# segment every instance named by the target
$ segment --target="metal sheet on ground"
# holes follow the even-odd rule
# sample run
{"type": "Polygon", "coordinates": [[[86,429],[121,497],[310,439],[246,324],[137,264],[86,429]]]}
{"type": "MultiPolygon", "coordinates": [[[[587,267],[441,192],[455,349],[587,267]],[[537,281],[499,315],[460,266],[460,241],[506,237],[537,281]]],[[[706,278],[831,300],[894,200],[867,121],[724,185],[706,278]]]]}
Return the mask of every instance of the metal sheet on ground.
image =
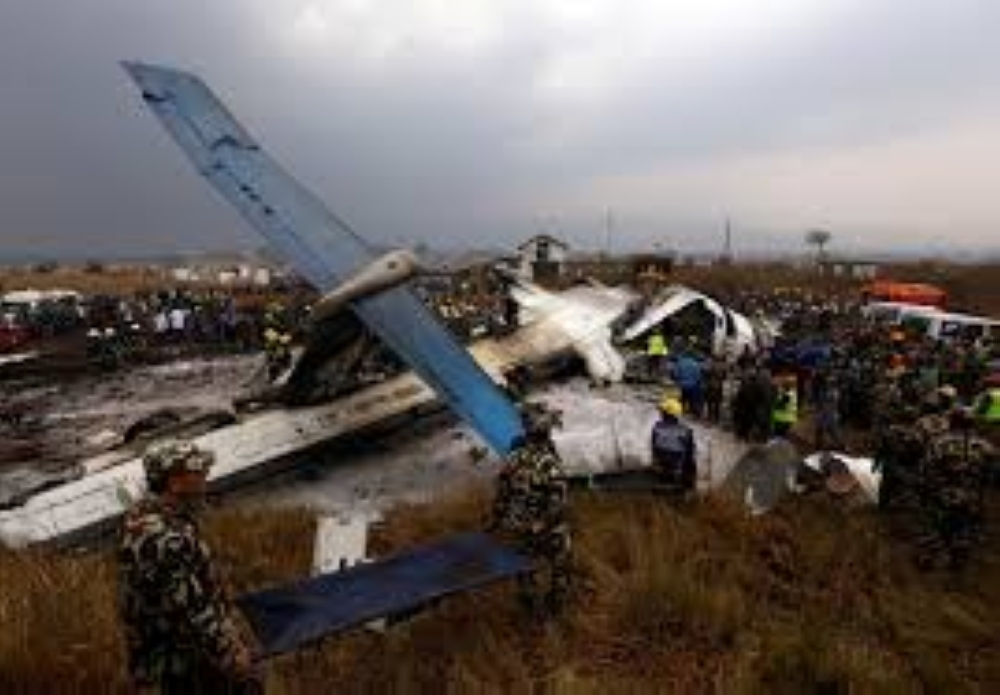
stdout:
{"type": "MultiPolygon", "coordinates": [[[[328,293],[376,258],[373,248],[272,159],[230,113],[210,89],[196,75],[157,66],[128,63],[124,66],[139,86],[146,103],[205,179],[313,285],[328,293]]],[[[408,287],[402,286],[351,303],[361,319],[500,454],[508,454],[523,431],[518,411],[408,287]]]]}
{"type": "Polygon", "coordinates": [[[773,440],[766,444],[752,447],[734,466],[721,487],[724,494],[728,494],[744,502],[751,511],[756,514],[767,512],[775,506],[791,489],[796,471],[801,464],[801,458],[791,444],[784,440],[773,440]]]}
{"type": "Polygon", "coordinates": [[[531,564],[529,560],[484,534],[470,533],[455,536],[373,563],[243,596],[238,601],[254,629],[266,658],[289,652],[316,641],[378,618],[411,611],[437,599],[476,588],[529,571],[531,564]]]}
{"type": "Polygon", "coordinates": [[[630,470],[612,471],[584,476],[575,476],[570,478],[571,487],[578,489],[592,490],[597,492],[644,493],[664,493],[674,491],[671,487],[665,484],[662,477],[652,470],[647,468],[630,470]]]}

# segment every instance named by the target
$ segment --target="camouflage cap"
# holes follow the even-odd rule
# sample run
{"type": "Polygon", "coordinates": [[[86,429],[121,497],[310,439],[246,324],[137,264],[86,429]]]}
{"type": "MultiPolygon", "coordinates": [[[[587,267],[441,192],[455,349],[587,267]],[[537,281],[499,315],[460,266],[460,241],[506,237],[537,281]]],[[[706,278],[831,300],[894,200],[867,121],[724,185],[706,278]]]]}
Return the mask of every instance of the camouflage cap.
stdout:
{"type": "Polygon", "coordinates": [[[214,454],[210,451],[201,448],[189,441],[171,439],[155,443],[146,450],[142,460],[147,479],[152,488],[161,487],[170,474],[180,472],[198,472],[207,473],[214,462],[214,454]]]}
{"type": "Polygon", "coordinates": [[[825,486],[828,492],[833,495],[839,497],[849,494],[860,485],[857,480],[847,469],[837,471],[826,477],[825,486]]]}
{"type": "Polygon", "coordinates": [[[562,426],[562,415],[560,411],[548,407],[540,403],[528,402],[521,407],[522,416],[526,430],[529,435],[543,435],[548,434],[554,429],[562,426]]]}
{"type": "Polygon", "coordinates": [[[950,402],[958,398],[958,392],[956,388],[949,384],[945,384],[936,389],[940,397],[950,402]]]}

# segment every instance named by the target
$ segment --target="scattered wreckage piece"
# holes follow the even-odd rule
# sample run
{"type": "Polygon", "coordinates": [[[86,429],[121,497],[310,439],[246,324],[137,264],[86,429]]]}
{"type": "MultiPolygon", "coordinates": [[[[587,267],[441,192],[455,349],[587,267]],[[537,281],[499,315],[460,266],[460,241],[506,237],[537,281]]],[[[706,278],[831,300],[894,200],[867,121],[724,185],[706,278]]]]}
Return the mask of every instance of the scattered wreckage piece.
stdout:
{"type": "Polygon", "coordinates": [[[807,468],[816,472],[825,477],[828,482],[827,487],[836,495],[838,488],[842,490],[846,487],[845,475],[853,479],[863,494],[867,503],[874,504],[878,502],[879,491],[881,482],[881,474],[874,469],[874,459],[869,457],[857,457],[838,452],[818,452],[806,457],[803,462],[807,468]],[[835,478],[832,484],[828,483],[835,478]]]}
{"type": "Polygon", "coordinates": [[[68,483],[79,478],[81,474],[77,466],[58,470],[37,470],[30,468],[19,468],[0,474],[0,514],[4,510],[11,509],[24,505],[32,496],[68,483]]]}
{"type": "Polygon", "coordinates": [[[761,514],[771,510],[788,494],[795,488],[797,473],[803,461],[793,445],[786,440],[776,439],[765,444],[752,446],[734,466],[727,476],[721,488],[724,493],[745,504],[752,514],[761,514]]]}
{"type": "Polygon", "coordinates": [[[668,320],[686,311],[699,310],[706,312],[712,317],[711,347],[713,355],[734,359],[746,350],[755,353],[773,342],[775,330],[724,306],[707,295],[680,285],[670,286],[645,308],[638,294],[625,288],[604,286],[596,283],[576,286],[560,292],[549,291],[519,277],[512,277],[511,295],[519,305],[522,330],[530,330],[559,351],[575,354],[584,361],[588,374],[596,384],[620,383],[626,375],[627,362],[620,346],[634,343],[668,320]]]}
{"type": "MultiPolygon", "coordinates": [[[[412,373],[407,373],[320,405],[288,409],[265,410],[246,415],[233,424],[201,434],[192,440],[200,446],[215,453],[216,460],[209,477],[210,490],[224,491],[282,470],[294,457],[310,449],[436,404],[437,395],[412,373]]],[[[103,453],[79,464],[80,478],[24,499],[20,506],[0,511],[0,544],[15,548],[50,542],[69,543],[92,536],[115,522],[132,501],[146,491],[140,452],[127,448],[103,453]]],[[[523,336],[512,336],[499,340],[488,339],[471,346],[470,353],[495,382],[503,384],[506,373],[516,367],[542,363],[550,357],[543,344],[523,340],[523,336]]]]}
{"type": "Polygon", "coordinates": [[[302,580],[240,597],[237,602],[252,626],[265,659],[296,650],[326,638],[377,619],[414,611],[448,596],[468,591],[532,571],[531,561],[484,534],[471,533],[454,536],[371,563],[358,565],[342,571],[302,580]]]}
{"type": "Polygon", "coordinates": [[[686,311],[699,310],[706,312],[712,317],[711,338],[711,350],[714,355],[734,359],[742,355],[745,350],[755,353],[767,345],[774,337],[742,314],[730,309],[711,297],[688,287],[674,285],[664,290],[635,321],[625,328],[620,338],[621,342],[630,343],[640,339],[665,321],[686,311]]]}
{"type": "Polygon", "coordinates": [[[17,365],[22,364],[36,360],[40,354],[36,351],[27,351],[29,352],[14,353],[10,354],[0,355],[0,369],[11,365],[17,365]]]}
{"type": "Polygon", "coordinates": [[[665,484],[662,477],[652,468],[617,470],[585,475],[571,476],[569,480],[571,488],[603,493],[641,493],[664,494],[673,492],[675,488],[665,484]]]}
{"type": "Polygon", "coordinates": [[[613,326],[623,318],[638,300],[638,296],[628,290],[596,285],[583,285],[570,288],[562,292],[551,292],[525,280],[515,278],[510,293],[521,309],[519,313],[522,328],[550,344],[553,350],[576,354],[584,361],[588,374],[595,383],[603,384],[622,382],[625,372],[625,359],[613,345],[613,326]]]}
{"type": "Polygon", "coordinates": [[[721,487],[723,492],[744,503],[753,514],[762,514],[772,510],[786,495],[822,491],[840,500],[855,500],[864,505],[877,503],[880,475],[872,469],[874,459],[829,452],[815,453],[803,458],[787,440],[775,439],[765,444],[753,446],[732,469],[721,487]]]}
{"type": "Polygon", "coordinates": [[[352,516],[320,515],[317,519],[317,525],[313,550],[312,575],[316,576],[338,572],[369,561],[367,554],[369,519],[359,515],[352,516]]]}
{"type": "MultiPolygon", "coordinates": [[[[329,404],[292,410],[273,410],[253,414],[240,423],[209,432],[193,439],[197,445],[213,452],[217,458],[209,477],[210,491],[222,491],[276,471],[293,455],[351,432],[355,432],[393,416],[402,414],[434,400],[434,393],[411,373],[367,389],[329,404]]],[[[134,454],[132,458],[103,469],[91,463],[96,472],[56,488],[32,496],[20,507],[0,512],[0,540],[7,546],[18,547],[51,541],[70,542],[96,532],[119,517],[131,503],[145,492],[145,478],[140,455],[134,454]]],[[[104,463],[110,462],[111,456],[101,457],[104,463]]]]}

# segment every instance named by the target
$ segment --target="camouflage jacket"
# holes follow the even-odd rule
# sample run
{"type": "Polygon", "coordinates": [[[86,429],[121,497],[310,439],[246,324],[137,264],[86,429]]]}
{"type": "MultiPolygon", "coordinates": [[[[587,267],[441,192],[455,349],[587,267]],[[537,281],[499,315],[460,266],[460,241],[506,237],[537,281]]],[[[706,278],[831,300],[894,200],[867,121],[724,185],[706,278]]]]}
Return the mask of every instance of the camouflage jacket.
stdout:
{"type": "Polygon", "coordinates": [[[563,469],[555,452],[550,447],[537,447],[528,445],[520,448],[510,455],[504,468],[499,475],[497,492],[492,511],[492,525],[499,529],[519,534],[537,534],[549,532],[565,525],[567,520],[568,486],[563,469]]]}
{"type": "Polygon", "coordinates": [[[130,673],[138,683],[158,683],[166,677],[188,675],[207,663],[224,673],[230,671],[236,654],[244,647],[243,637],[234,620],[231,603],[215,571],[209,549],[201,539],[197,525],[191,516],[155,496],[140,502],[130,509],[124,520],[118,557],[120,577],[120,607],[125,629],[130,673]]]}
{"type": "Polygon", "coordinates": [[[937,414],[928,414],[920,417],[914,425],[914,436],[918,438],[927,450],[938,439],[946,434],[949,430],[949,424],[948,420],[945,416],[937,414]]]}
{"type": "Polygon", "coordinates": [[[886,426],[900,417],[899,409],[902,403],[900,389],[894,381],[883,380],[876,384],[873,394],[873,408],[878,427],[886,426]]]}
{"type": "Polygon", "coordinates": [[[925,454],[925,446],[922,436],[915,425],[897,424],[892,424],[879,428],[874,469],[883,471],[888,467],[894,471],[902,469],[917,470],[925,454]]]}
{"type": "Polygon", "coordinates": [[[946,506],[961,506],[973,504],[978,500],[985,482],[986,469],[995,452],[988,442],[972,434],[952,432],[941,436],[931,443],[928,453],[926,481],[936,500],[946,506]]]}

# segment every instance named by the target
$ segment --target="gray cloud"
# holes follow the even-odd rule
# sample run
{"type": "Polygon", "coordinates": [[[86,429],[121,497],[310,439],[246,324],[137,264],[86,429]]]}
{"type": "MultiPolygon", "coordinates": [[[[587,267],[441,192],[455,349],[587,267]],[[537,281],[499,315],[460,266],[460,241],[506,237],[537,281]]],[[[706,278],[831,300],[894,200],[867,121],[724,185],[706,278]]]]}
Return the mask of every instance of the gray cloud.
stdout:
{"type": "Polygon", "coordinates": [[[983,174],[995,158],[1000,128],[974,128],[983,146],[968,143],[969,124],[990,123],[1000,112],[1000,87],[991,71],[1000,61],[1000,6],[983,1],[921,2],[898,0],[799,3],[769,0],[758,17],[717,0],[694,4],[715,9],[693,17],[663,14],[660,3],[635,3],[636,16],[624,15],[626,5],[594,0],[595,16],[578,20],[559,2],[460,3],[371,3],[353,0],[294,1],[5,0],[0,15],[0,256],[23,254],[88,256],[256,246],[258,237],[201,183],[143,107],[116,62],[129,57],[192,68],[202,74],[281,161],[365,235],[380,241],[425,241],[443,245],[512,244],[542,224],[553,225],[579,244],[599,244],[604,207],[615,206],[617,247],[665,242],[711,247],[724,212],[741,214],[766,246],[800,246],[800,226],[822,216],[844,240],[877,247],[910,238],[918,225],[927,239],[942,234],[969,248],[987,246],[1000,216],[990,194],[955,190],[953,178],[983,174]],[[921,195],[913,202],[891,185],[898,179],[921,195]],[[835,178],[822,172],[855,170],[862,174],[835,178]],[[951,206],[963,228],[947,228],[951,206]]]}

